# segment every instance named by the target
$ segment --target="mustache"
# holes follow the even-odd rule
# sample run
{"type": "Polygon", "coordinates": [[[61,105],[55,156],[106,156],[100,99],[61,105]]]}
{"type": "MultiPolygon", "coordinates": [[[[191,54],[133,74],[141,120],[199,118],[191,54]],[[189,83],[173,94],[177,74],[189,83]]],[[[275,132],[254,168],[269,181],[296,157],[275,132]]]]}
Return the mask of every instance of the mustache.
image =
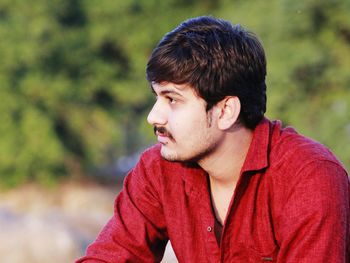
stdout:
{"type": "Polygon", "coordinates": [[[154,126],[153,128],[155,136],[158,133],[162,135],[166,136],[172,139],[173,139],[173,136],[171,134],[165,127],[161,126],[154,126]]]}

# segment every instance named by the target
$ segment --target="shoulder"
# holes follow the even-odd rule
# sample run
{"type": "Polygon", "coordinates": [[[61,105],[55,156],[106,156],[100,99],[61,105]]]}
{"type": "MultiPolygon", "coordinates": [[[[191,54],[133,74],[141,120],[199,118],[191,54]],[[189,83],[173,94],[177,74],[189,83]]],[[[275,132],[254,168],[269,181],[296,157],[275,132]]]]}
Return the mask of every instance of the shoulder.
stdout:
{"type": "Polygon", "coordinates": [[[327,147],[320,143],[297,133],[292,127],[282,128],[280,122],[274,122],[270,124],[272,125],[270,152],[269,157],[269,166],[266,171],[266,175],[274,189],[278,189],[287,196],[297,189],[303,189],[303,192],[311,194],[318,191],[322,192],[332,191],[337,188],[347,191],[349,187],[349,177],[344,167],[331,151],[327,147]]]}
{"type": "Polygon", "coordinates": [[[147,180],[154,181],[161,185],[167,184],[171,184],[182,179],[183,175],[187,173],[190,168],[183,163],[179,162],[171,162],[164,159],[161,155],[160,150],[162,145],[156,144],[147,149],[142,153],[138,162],[133,170],[137,172],[141,172],[142,176],[147,180]]]}
{"type": "Polygon", "coordinates": [[[142,152],[140,158],[139,163],[142,163],[142,165],[150,166],[161,163],[162,159],[160,152],[160,145],[158,144],[156,144],[148,148],[142,152]]]}
{"type": "Polygon", "coordinates": [[[282,128],[280,122],[273,122],[272,127],[270,151],[270,164],[272,167],[287,166],[289,170],[295,169],[295,172],[299,171],[310,165],[326,163],[345,170],[341,163],[329,149],[324,145],[312,139],[299,134],[293,127],[282,128]]]}
{"type": "Polygon", "coordinates": [[[139,160],[139,164],[152,171],[159,170],[165,171],[166,170],[178,169],[184,166],[179,162],[171,162],[166,160],[162,157],[160,152],[161,148],[161,144],[156,144],[146,149],[141,155],[139,160]]]}
{"type": "Polygon", "coordinates": [[[345,207],[349,205],[350,183],[347,172],[343,166],[334,155],[327,147],[316,141],[299,134],[292,127],[282,128],[280,123],[272,123],[271,141],[269,159],[269,166],[265,172],[265,176],[273,192],[273,197],[276,201],[274,204],[278,215],[283,211],[290,209],[295,212],[300,210],[304,214],[303,205],[310,210],[313,207],[317,208],[320,213],[329,213],[326,211],[332,211],[333,205],[346,209],[345,207]]]}

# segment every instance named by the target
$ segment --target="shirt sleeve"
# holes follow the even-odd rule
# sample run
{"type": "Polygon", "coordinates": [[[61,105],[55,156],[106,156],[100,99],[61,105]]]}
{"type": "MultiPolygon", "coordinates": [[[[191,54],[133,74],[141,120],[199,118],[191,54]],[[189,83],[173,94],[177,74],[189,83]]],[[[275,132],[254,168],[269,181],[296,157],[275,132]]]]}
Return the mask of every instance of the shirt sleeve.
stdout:
{"type": "Polygon", "coordinates": [[[280,250],[278,254],[277,262],[284,263],[294,262],[303,263],[324,263],[328,262],[337,263],[348,263],[350,259],[350,232],[349,197],[350,193],[349,178],[345,170],[338,164],[328,161],[318,161],[305,166],[297,176],[298,180],[294,185],[291,177],[291,185],[283,211],[278,222],[276,235],[280,246],[280,250]]]}
{"type": "Polygon", "coordinates": [[[168,240],[165,221],[158,192],[160,188],[156,179],[156,172],[153,165],[145,165],[142,158],[134,169],[129,173],[125,179],[123,189],[115,201],[114,211],[114,215],[102,230],[95,241],[87,248],[86,255],[82,258],[76,261],[76,263],[91,263],[104,262],[108,263],[115,262],[160,262],[164,253],[166,244],[168,240]]]}

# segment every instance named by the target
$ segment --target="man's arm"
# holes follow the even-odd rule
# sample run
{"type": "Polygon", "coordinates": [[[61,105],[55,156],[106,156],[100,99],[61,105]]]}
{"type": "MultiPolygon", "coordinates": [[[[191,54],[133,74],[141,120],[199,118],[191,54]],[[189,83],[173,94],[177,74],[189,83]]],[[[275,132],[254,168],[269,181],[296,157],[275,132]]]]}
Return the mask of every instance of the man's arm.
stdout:
{"type": "Polygon", "coordinates": [[[350,210],[349,206],[350,200],[350,192],[349,179],[344,169],[338,164],[328,161],[317,161],[306,166],[300,173],[299,182],[292,186],[278,223],[276,234],[280,246],[280,250],[277,262],[320,263],[349,263],[350,232],[349,230],[350,224],[350,210]]]}
{"type": "Polygon", "coordinates": [[[100,233],[96,240],[88,247],[85,257],[76,261],[76,263],[111,262],[160,262],[163,256],[167,240],[166,227],[161,204],[158,194],[159,186],[157,181],[154,177],[158,177],[152,167],[146,167],[141,159],[134,169],[128,175],[125,180],[123,190],[116,199],[115,204],[114,215],[100,233]]]}

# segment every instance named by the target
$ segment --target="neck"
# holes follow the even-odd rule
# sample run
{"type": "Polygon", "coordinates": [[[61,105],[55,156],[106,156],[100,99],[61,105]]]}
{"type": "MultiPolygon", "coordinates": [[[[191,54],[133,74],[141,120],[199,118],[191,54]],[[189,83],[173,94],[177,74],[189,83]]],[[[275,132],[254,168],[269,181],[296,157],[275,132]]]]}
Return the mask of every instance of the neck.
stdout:
{"type": "Polygon", "coordinates": [[[212,185],[214,184],[218,186],[225,187],[229,187],[236,184],[238,180],[240,173],[242,167],[248,152],[251,141],[253,136],[253,132],[251,130],[244,127],[239,127],[232,131],[226,133],[220,143],[210,155],[202,159],[198,163],[208,174],[212,185]]]}

